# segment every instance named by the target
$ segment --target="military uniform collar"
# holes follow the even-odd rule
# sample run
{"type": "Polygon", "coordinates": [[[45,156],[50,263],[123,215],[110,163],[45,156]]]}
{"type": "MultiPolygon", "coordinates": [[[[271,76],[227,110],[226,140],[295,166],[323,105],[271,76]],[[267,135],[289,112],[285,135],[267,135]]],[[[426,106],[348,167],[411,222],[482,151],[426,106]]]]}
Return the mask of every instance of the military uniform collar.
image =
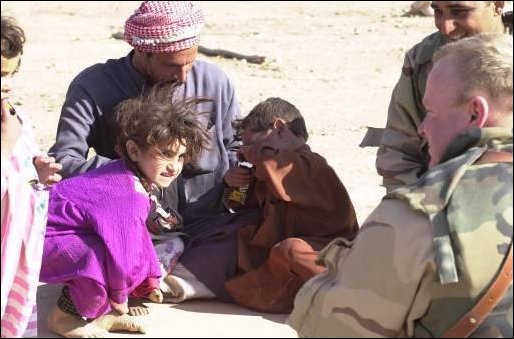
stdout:
{"type": "Polygon", "coordinates": [[[489,127],[487,128],[472,128],[461,134],[451,143],[441,161],[444,162],[462,154],[470,148],[478,146],[487,146],[488,149],[498,149],[508,147],[510,144],[510,150],[512,153],[513,131],[511,128],[497,127],[489,127]]]}
{"type": "Polygon", "coordinates": [[[422,44],[420,46],[420,52],[416,56],[416,64],[424,64],[432,61],[433,56],[436,51],[447,42],[443,35],[439,32],[435,32],[424,39],[422,44]]]}

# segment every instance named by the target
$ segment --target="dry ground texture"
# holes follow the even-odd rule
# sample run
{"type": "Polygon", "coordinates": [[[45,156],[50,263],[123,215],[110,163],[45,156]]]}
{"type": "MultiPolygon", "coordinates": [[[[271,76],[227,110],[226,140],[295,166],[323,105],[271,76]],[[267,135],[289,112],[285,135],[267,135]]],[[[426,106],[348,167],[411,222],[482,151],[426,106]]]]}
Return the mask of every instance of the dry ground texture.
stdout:
{"type": "MultiPolygon", "coordinates": [[[[234,82],[242,111],[246,114],[255,104],[268,97],[279,96],[295,104],[304,114],[311,137],[309,143],[314,150],[324,156],[340,176],[351,196],[361,223],[379,202],[384,192],[374,166],[376,149],[363,149],[358,147],[368,125],[381,127],[386,123],[387,109],[391,92],[400,74],[404,54],[407,49],[434,30],[432,18],[400,16],[409,6],[409,2],[396,1],[378,2],[362,2],[358,1],[336,2],[311,1],[307,2],[203,2],[207,20],[200,44],[210,48],[221,48],[245,54],[265,55],[268,61],[261,66],[240,61],[199,56],[199,58],[218,64],[234,82]]],[[[31,116],[41,148],[47,150],[53,142],[61,106],[69,83],[85,67],[108,59],[122,57],[131,50],[127,43],[111,38],[112,33],[121,31],[125,20],[140,2],[50,1],[2,1],[2,15],[9,14],[18,18],[28,37],[20,73],[16,77],[16,104],[23,104],[31,116]]],[[[183,321],[169,320],[170,331],[160,335],[197,336],[232,336],[266,336],[266,323],[234,322],[240,331],[231,332],[232,325],[223,323],[217,318],[200,322],[182,315],[183,321]]],[[[283,325],[273,322],[268,336],[290,336],[291,332],[283,325]]],[[[201,312],[203,304],[192,303],[183,308],[201,312]]],[[[219,313],[237,313],[238,308],[230,308],[219,313]]],[[[256,313],[246,312],[252,316],[244,319],[262,318],[256,313]]],[[[169,304],[157,309],[168,313],[169,304]]],[[[160,336],[158,331],[148,336],[160,336]]],[[[54,302],[44,298],[45,304],[54,302]]],[[[285,318],[271,318],[279,322],[285,318]]],[[[217,312],[211,307],[211,316],[217,312]]]]}

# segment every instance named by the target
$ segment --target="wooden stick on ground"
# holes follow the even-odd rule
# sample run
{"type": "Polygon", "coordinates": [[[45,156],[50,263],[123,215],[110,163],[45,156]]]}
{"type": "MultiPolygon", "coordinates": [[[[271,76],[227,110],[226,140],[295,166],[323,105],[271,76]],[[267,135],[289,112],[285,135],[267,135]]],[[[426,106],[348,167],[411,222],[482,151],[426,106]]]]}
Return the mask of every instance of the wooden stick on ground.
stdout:
{"type": "MultiPolygon", "coordinates": [[[[231,59],[245,60],[249,63],[257,64],[261,64],[265,62],[266,57],[254,55],[245,55],[238,53],[222,49],[210,49],[203,46],[199,46],[198,52],[203,54],[207,56],[213,57],[220,56],[224,58],[231,59]]],[[[116,32],[111,35],[113,39],[123,40],[124,36],[123,32],[116,32]]]]}
{"type": "Polygon", "coordinates": [[[266,58],[262,56],[252,55],[245,55],[230,51],[222,49],[210,49],[203,46],[199,46],[198,52],[208,56],[214,57],[215,56],[220,56],[224,58],[232,59],[245,60],[249,63],[257,64],[261,64],[265,62],[266,58]]]}

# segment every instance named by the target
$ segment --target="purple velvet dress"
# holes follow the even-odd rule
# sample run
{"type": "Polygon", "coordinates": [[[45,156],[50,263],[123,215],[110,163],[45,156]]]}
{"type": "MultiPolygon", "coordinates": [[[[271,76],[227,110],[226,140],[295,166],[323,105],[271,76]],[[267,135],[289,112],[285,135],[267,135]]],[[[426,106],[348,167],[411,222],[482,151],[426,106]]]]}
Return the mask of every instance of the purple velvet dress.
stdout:
{"type": "Polygon", "coordinates": [[[142,286],[155,285],[160,274],[160,270],[155,250],[145,224],[150,208],[150,200],[136,176],[129,170],[123,160],[118,160],[96,169],[63,181],[52,188],[50,195],[48,218],[40,280],[47,283],[64,283],[68,285],[71,297],[78,312],[84,317],[95,318],[111,311],[110,299],[117,303],[123,303],[135,289],[142,286]]]}

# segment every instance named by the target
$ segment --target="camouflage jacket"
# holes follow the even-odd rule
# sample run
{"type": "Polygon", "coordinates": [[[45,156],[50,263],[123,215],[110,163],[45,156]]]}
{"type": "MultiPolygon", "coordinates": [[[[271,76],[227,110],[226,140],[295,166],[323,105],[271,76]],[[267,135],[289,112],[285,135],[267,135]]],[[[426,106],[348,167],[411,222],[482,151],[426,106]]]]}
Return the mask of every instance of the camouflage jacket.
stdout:
{"type": "MultiPolygon", "coordinates": [[[[383,177],[383,183],[388,193],[399,187],[413,183],[427,170],[428,159],[425,145],[416,131],[426,115],[422,102],[427,78],[432,65],[432,58],[435,52],[447,42],[441,33],[437,32],[430,35],[407,52],[405,58],[401,76],[393,92],[389,107],[386,128],[380,131],[382,135],[376,161],[377,173],[383,177]]],[[[506,32],[512,33],[512,11],[503,15],[506,32]]],[[[374,146],[372,144],[362,146],[374,146]]],[[[370,138],[375,139],[381,136],[370,138]]]]}
{"type": "Polygon", "coordinates": [[[376,165],[378,173],[383,177],[383,184],[389,192],[395,188],[415,182],[427,169],[427,159],[426,152],[423,148],[422,140],[416,131],[426,115],[422,102],[427,78],[432,65],[432,58],[435,52],[446,43],[442,33],[436,32],[423,40],[406,53],[401,76],[393,92],[391,101],[389,106],[387,124],[382,136],[380,147],[377,154],[376,165]]]}
{"type": "MultiPolygon", "coordinates": [[[[415,184],[395,191],[388,195],[365,222],[355,240],[350,242],[342,238],[336,239],[321,252],[319,260],[328,268],[326,272],[316,276],[307,282],[297,295],[293,312],[287,321],[302,337],[394,337],[399,336],[438,337],[458,320],[478,299],[495,276],[512,241],[512,205],[513,201],[512,180],[512,164],[503,163],[489,164],[474,164],[486,150],[499,150],[512,153],[512,130],[499,128],[475,129],[457,139],[448,150],[445,162],[429,171],[415,184]],[[450,253],[454,253],[458,270],[457,283],[449,271],[439,270],[439,266],[446,267],[446,257],[437,249],[448,250],[441,245],[450,233],[453,241],[450,253]],[[454,281],[449,284],[441,284],[441,279],[445,282],[454,281]]],[[[498,337],[512,337],[512,286],[509,293],[497,307],[493,316],[489,317],[474,334],[498,337]]]]}

